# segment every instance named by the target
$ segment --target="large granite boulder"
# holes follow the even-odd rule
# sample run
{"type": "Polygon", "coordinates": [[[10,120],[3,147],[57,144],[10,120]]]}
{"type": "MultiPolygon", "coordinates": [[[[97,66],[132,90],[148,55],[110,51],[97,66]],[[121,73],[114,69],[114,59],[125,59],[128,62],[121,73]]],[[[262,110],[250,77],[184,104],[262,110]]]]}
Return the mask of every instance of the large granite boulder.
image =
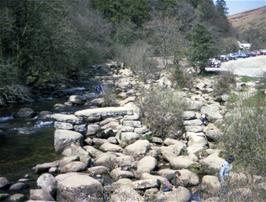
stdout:
{"type": "Polygon", "coordinates": [[[209,175],[207,175],[202,178],[202,183],[201,185],[203,190],[211,194],[215,194],[219,192],[221,188],[221,185],[218,179],[218,177],[209,175]]]}
{"type": "Polygon", "coordinates": [[[82,110],[75,112],[75,115],[79,117],[85,117],[88,119],[92,119],[100,117],[103,118],[108,117],[112,117],[124,115],[128,115],[133,114],[133,110],[127,107],[106,107],[104,108],[98,108],[88,109],[82,110]]]}
{"type": "Polygon", "coordinates": [[[42,189],[31,189],[30,192],[30,200],[37,201],[55,201],[53,197],[47,192],[42,189]]]}
{"type": "Polygon", "coordinates": [[[210,122],[214,122],[219,119],[222,119],[223,117],[220,112],[219,106],[215,105],[217,104],[213,104],[211,105],[203,106],[201,109],[201,113],[204,114],[206,114],[208,119],[210,122]]]}
{"type": "Polygon", "coordinates": [[[62,151],[73,143],[80,145],[83,137],[80,133],[74,131],[66,130],[57,129],[55,132],[54,137],[54,143],[55,151],[58,152],[62,152],[62,151]]]}
{"type": "Polygon", "coordinates": [[[68,123],[75,124],[80,124],[82,121],[82,119],[77,117],[77,116],[70,114],[65,114],[55,113],[57,114],[53,114],[49,117],[51,118],[55,120],[55,121],[68,123]]]}
{"type": "Polygon", "coordinates": [[[115,190],[113,194],[111,195],[110,202],[144,202],[144,198],[136,191],[132,188],[128,187],[120,187],[120,188],[115,190]]]}
{"type": "Polygon", "coordinates": [[[37,186],[41,188],[48,193],[53,196],[56,192],[57,186],[57,182],[54,176],[48,173],[45,173],[38,177],[37,182],[37,186]]]}
{"type": "Polygon", "coordinates": [[[146,156],[140,160],[137,165],[137,173],[149,173],[153,170],[154,170],[157,164],[157,160],[154,157],[150,156],[146,156]]]}
{"type": "Polygon", "coordinates": [[[75,173],[66,173],[68,174],[63,174],[56,176],[56,178],[58,182],[58,188],[57,199],[58,201],[71,202],[73,201],[78,202],[99,202],[103,201],[103,188],[100,182],[89,176],[85,174],[75,173]]]}
{"type": "Polygon", "coordinates": [[[150,144],[148,140],[139,140],[134,143],[130,145],[128,145],[125,149],[126,153],[127,153],[134,156],[138,156],[146,154],[146,153],[150,147],[150,144]]]}

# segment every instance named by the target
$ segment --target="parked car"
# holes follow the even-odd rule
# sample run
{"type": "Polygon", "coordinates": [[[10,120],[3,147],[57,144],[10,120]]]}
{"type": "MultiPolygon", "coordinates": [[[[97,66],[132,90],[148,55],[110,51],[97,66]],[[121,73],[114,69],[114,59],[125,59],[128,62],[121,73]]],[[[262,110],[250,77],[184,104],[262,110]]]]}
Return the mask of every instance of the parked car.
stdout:
{"type": "Polygon", "coordinates": [[[208,60],[208,66],[212,67],[213,68],[219,68],[221,65],[221,61],[215,58],[212,58],[208,60]]]}
{"type": "Polygon", "coordinates": [[[266,55],[266,49],[264,49],[260,50],[260,51],[262,55],[266,55]]]}
{"type": "Polygon", "coordinates": [[[231,53],[226,56],[230,59],[228,60],[236,60],[237,58],[236,54],[232,53],[231,53]]]}
{"type": "Polygon", "coordinates": [[[229,59],[227,55],[221,55],[217,58],[221,61],[224,62],[229,61],[229,59]]]}
{"type": "Polygon", "coordinates": [[[238,57],[241,58],[248,58],[248,55],[244,52],[239,52],[238,55],[239,53],[238,57]]]}
{"type": "Polygon", "coordinates": [[[247,51],[246,53],[248,57],[252,57],[256,56],[256,52],[252,51],[247,51]]]}

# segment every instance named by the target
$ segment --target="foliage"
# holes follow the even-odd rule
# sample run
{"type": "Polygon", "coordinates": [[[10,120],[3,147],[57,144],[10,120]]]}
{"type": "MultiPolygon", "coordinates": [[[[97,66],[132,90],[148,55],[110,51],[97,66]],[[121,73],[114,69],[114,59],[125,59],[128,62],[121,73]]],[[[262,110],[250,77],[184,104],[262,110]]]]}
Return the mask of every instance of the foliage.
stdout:
{"type": "Polygon", "coordinates": [[[257,105],[257,102],[248,103],[244,104],[238,108],[236,108],[226,120],[223,142],[225,146],[225,149],[229,151],[236,156],[237,161],[243,166],[252,174],[265,175],[266,149],[265,150],[266,138],[266,127],[265,123],[266,119],[266,113],[265,106],[257,105]]]}
{"type": "Polygon", "coordinates": [[[103,96],[104,100],[104,102],[102,107],[118,106],[117,97],[117,93],[113,87],[110,86],[105,89],[104,90],[103,96]]]}
{"type": "Polygon", "coordinates": [[[235,76],[231,73],[229,72],[225,72],[227,73],[223,73],[220,75],[215,83],[214,88],[214,94],[217,96],[221,95],[225,93],[230,93],[231,89],[235,86],[236,82],[235,76]]]}
{"type": "Polygon", "coordinates": [[[149,9],[148,4],[146,0],[100,0],[102,1],[96,0],[92,0],[92,6],[101,12],[102,12],[105,17],[115,24],[126,21],[130,21],[134,23],[138,26],[141,26],[144,22],[146,20],[149,18],[149,9]]]}
{"type": "Polygon", "coordinates": [[[184,88],[184,87],[187,88],[191,89],[193,86],[193,74],[188,72],[183,69],[181,69],[180,65],[176,65],[176,67],[175,74],[177,83],[179,87],[184,88]]]}
{"type": "Polygon", "coordinates": [[[208,59],[216,55],[217,50],[214,45],[214,42],[210,33],[203,25],[197,24],[199,25],[196,25],[191,34],[189,38],[190,40],[190,47],[188,51],[188,56],[190,60],[194,67],[199,67],[200,71],[200,72],[204,71],[206,65],[208,61],[208,59]]]}
{"type": "Polygon", "coordinates": [[[130,66],[133,72],[137,74],[140,78],[144,80],[144,81],[154,76],[157,71],[156,66],[153,61],[151,57],[152,55],[152,51],[151,46],[144,41],[138,40],[130,46],[128,47],[121,47],[120,50],[120,60],[122,60],[126,65],[130,66]]]}
{"type": "Polygon", "coordinates": [[[0,36],[0,58],[2,64],[6,64],[6,61],[13,61],[12,64],[15,70],[18,78],[13,78],[18,80],[23,84],[32,85],[40,81],[45,77],[49,79],[51,75],[69,75],[83,67],[89,63],[99,61],[104,55],[102,50],[105,50],[106,38],[109,29],[99,15],[92,11],[84,1],[80,0],[74,2],[61,0],[57,1],[22,1],[18,0],[6,1],[6,0],[1,3],[0,25],[1,29],[0,36]]]}
{"type": "Polygon", "coordinates": [[[159,137],[166,137],[175,136],[179,135],[179,134],[182,129],[183,119],[182,117],[184,108],[185,108],[185,103],[183,99],[175,92],[165,89],[158,88],[156,89],[152,89],[148,91],[144,92],[142,101],[140,99],[140,105],[142,113],[142,119],[147,126],[152,130],[152,134],[159,137]]]}
{"type": "Polygon", "coordinates": [[[227,8],[225,0],[216,0],[216,8],[219,14],[223,16],[226,16],[228,13],[228,8],[227,8]]]}

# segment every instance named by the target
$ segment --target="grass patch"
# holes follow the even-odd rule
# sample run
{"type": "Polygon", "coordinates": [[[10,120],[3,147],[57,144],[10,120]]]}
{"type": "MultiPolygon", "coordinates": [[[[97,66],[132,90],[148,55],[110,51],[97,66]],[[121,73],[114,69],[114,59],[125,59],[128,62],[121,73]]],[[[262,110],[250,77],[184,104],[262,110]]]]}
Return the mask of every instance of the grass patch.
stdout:
{"type": "Polygon", "coordinates": [[[257,79],[253,77],[245,76],[241,76],[240,81],[243,82],[247,82],[256,81],[257,79]]]}

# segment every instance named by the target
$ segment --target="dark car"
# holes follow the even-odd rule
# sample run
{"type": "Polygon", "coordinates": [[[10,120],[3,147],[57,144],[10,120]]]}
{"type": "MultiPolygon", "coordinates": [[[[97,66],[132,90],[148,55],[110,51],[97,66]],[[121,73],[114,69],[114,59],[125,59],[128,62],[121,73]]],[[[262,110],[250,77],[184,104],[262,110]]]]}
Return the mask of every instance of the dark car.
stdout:
{"type": "Polygon", "coordinates": [[[249,56],[244,52],[239,52],[238,54],[240,55],[237,57],[242,58],[248,58],[249,56]]]}

